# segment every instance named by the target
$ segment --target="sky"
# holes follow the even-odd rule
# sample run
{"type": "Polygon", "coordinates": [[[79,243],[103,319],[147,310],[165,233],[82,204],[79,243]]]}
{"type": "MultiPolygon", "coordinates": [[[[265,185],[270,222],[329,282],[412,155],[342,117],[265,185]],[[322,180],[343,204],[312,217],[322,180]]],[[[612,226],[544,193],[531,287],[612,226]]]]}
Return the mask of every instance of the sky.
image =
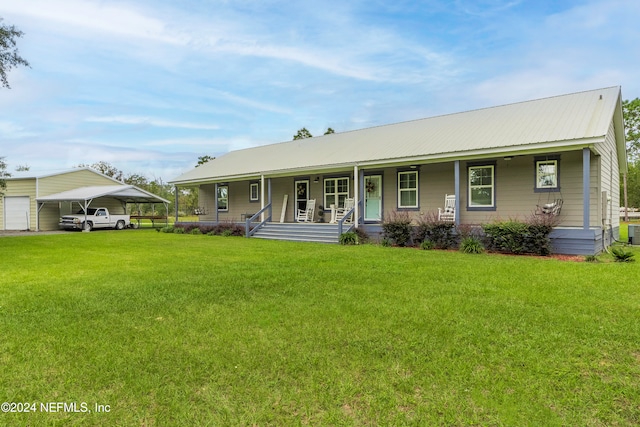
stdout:
{"type": "Polygon", "coordinates": [[[196,166],[199,156],[220,156],[228,151],[290,140],[302,126],[319,136],[329,127],[339,132],[612,86],[621,86],[623,99],[640,98],[640,0],[333,0],[313,1],[245,0],[22,0],[0,2],[2,22],[25,32],[18,42],[19,54],[32,65],[11,70],[8,77],[12,89],[0,88],[0,152],[11,174],[18,166],[28,166],[32,175],[42,175],[104,160],[126,173],[169,181],[196,166]]]}

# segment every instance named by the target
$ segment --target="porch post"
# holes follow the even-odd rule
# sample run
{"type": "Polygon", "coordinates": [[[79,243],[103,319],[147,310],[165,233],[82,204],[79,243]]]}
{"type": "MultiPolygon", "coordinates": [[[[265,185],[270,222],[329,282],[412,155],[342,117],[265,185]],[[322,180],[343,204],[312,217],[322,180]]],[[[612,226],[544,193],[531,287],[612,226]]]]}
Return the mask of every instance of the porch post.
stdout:
{"type": "Polygon", "coordinates": [[[220,223],[219,222],[219,218],[218,201],[218,190],[219,188],[218,183],[215,183],[214,196],[214,206],[215,212],[216,224],[220,223]]]}
{"type": "Polygon", "coordinates": [[[456,226],[460,225],[460,161],[455,159],[454,164],[454,189],[456,197],[455,196],[454,217],[454,222],[456,226]]]}
{"type": "MultiPolygon", "coordinates": [[[[265,206],[265,188],[264,183],[265,185],[265,179],[264,175],[261,175],[261,180],[260,187],[261,193],[260,200],[261,206],[261,210],[263,210],[265,206]]],[[[261,219],[260,217],[261,222],[264,222],[264,212],[261,213],[261,219]]]]}
{"type": "Polygon", "coordinates": [[[359,172],[358,167],[356,164],[354,167],[354,213],[353,211],[355,227],[358,228],[359,222],[359,172]]]}
{"type": "Polygon", "coordinates": [[[273,212],[272,199],[272,182],[271,178],[268,178],[267,181],[268,197],[267,195],[268,205],[272,207],[269,210],[269,216],[272,222],[272,216],[273,212]]]}
{"type": "Polygon", "coordinates": [[[359,187],[362,200],[362,207],[363,207],[362,211],[358,220],[362,219],[362,224],[364,224],[365,205],[364,197],[365,199],[365,186],[364,173],[364,169],[361,169],[360,172],[360,187],[359,187]]]}
{"type": "Polygon", "coordinates": [[[588,231],[590,224],[590,148],[583,148],[583,229],[588,231]]]}

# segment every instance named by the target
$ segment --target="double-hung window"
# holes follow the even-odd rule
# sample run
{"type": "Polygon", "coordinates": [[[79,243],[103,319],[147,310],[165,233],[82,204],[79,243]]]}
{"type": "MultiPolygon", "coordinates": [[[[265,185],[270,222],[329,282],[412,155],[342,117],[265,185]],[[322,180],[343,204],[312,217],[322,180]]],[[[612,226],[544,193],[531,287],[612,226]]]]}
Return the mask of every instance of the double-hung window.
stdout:
{"type": "Polygon", "coordinates": [[[468,189],[469,193],[468,197],[469,208],[490,209],[495,208],[495,165],[480,165],[476,166],[468,166],[468,189]]]}
{"type": "Polygon", "coordinates": [[[402,172],[398,172],[398,208],[405,209],[418,208],[418,171],[404,171],[402,172]]]}
{"type": "Polygon", "coordinates": [[[221,211],[228,211],[228,195],[229,187],[226,185],[219,185],[218,187],[217,202],[218,210],[221,211]]]}
{"type": "Polygon", "coordinates": [[[250,183],[250,201],[255,202],[255,201],[259,201],[259,184],[257,183],[250,183]]]}
{"type": "Polygon", "coordinates": [[[324,206],[328,209],[331,205],[335,205],[335,207],[344,207],[345,199],[349,197],[349,178],[345,177],[340,178],[328,178],[324,180],[324,206]]]}
{"type": "Polygon", "coordinates": [[[559,191],[559,157],[547,157],[545,158],[535,158],[535,191],[539,192],[550,191],[559,191]]]}

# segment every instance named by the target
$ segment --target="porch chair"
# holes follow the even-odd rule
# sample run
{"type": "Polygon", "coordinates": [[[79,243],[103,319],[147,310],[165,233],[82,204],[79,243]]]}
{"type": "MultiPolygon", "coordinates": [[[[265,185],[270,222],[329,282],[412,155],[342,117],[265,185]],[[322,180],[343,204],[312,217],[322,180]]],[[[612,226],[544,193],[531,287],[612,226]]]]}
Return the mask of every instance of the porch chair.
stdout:
{"type": "Polygon", "coordinates": [[[313,218],[314,214],[316,199],[310,199],[312,200],[307,200],[305,209],[297,209],[297,222],[313,222],[313,218]]]}
{"type": "Polygon", "coordinates": [[[559,216],[563,203],[563,199],[555,199],[553,202],[541,205],[537,205],[535,213],[537,215],[542,215],[559,216]]]}
{"type": "MultiPolygon", "coordinates": [[[[344,218],[348,212],[352,210],[355,206],[355,202],[354,198],[346,198],[344,202],[344,206],[341,208],[337,208],[336,211],[336,222],[337,222],[344,218]]],[[[353,213],[348,217],[350,218],[345,219],[345,222],[352,222],[353,220],[353,213]]]]}
{"type": "Polygon", "coordinates": [[[438,220],[446,222],[455,222],[455,207],[456,195],[449,195],[445,194],[445,200],[444,209],[438,207],[438,220]]]}

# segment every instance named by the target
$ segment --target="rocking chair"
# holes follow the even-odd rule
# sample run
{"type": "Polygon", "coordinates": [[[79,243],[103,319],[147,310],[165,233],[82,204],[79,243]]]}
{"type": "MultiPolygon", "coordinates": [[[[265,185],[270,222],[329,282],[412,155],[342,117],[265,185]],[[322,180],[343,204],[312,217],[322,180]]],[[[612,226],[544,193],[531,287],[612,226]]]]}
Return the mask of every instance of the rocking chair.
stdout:
{"type": "Polygon", "coordinates": [[[449,195],[445,194],[445,205],[444,209],[438,207],[438,220],[445,222],[455,222],[455,205],[456,195],[449,195]]]}
{"type": "MultiPolygon", "coordinates": [[[[341,208],[337,208],[336,211],[336,222],[340,221],[341,220],[353,209],[355,205],[355,201],[354,198],[346,198],[344,202],[344,206],[341,208]]],[[[349,214],[349,218],[345,219],[345,222],[351,222],[353,217],[353,214],[349,214]]]]}
{"type": "Polygon", "coordinates": [[[298,222],[313,222],[313,219],[316,199],[311,199],[311,200],[307,200],[305,209],[298,209],[296,214],[298,222]]]}

